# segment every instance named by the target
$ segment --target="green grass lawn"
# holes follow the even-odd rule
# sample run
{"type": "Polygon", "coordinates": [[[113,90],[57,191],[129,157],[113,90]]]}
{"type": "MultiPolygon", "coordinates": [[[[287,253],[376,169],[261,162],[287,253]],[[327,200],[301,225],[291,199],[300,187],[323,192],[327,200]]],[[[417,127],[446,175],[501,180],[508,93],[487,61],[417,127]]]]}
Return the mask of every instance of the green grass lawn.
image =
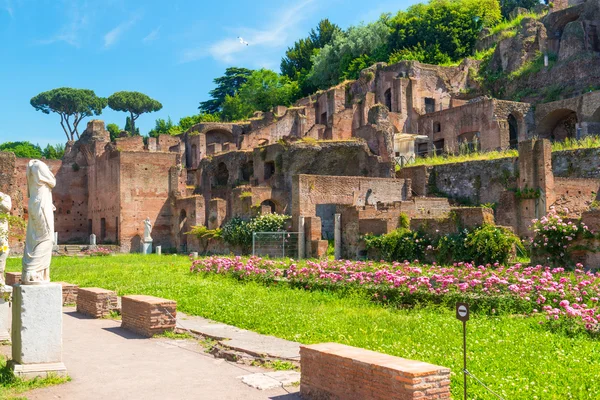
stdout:
{"type": "MultiPolygon", "coordinates": [[[[375,304],[359,293],[348,294],[292,289],[284,284],[268,286],[252,282],[243,283],[223,276],[194,274],[189,272],[190,260],[181,256],[150,256],[125,255],[108,257],[77,258],[57,257],[52,260],[51,275],[53,281],[66,281],[85,287],[95,286],[118,291],[118,295],[145,294],[177,300],[179,310],[254,331],[304,343],[314,343],[332,341],[441,365],[452,369],[452,393],[455,398],[462,398],[462,346],[461,323],[455,319],[453,311],[439,308],[426,308],[402,310],[375,304]]],[[[506,399],[600,399],[600,342],[585,336],[570,337],[549,331],[539,325],[539,319],[516,316],[487,317],[475,315],[468,324],[468,369],[506,399]]],[[[491,399],[495,398],[470,379],[469,399],[491,399]]],[[[20,270],[20,259],[9,259],[8,271],[20,270]]]]}
{"type": "Polygon", "coordinates": [[[63,383],[71,379],[56,376],[52,376],[44,379],[37,378],[32,380],[25,381],[14,377],[10,369],[6,364],[6,359],[0,354],[0,399],[5,400],[14,400],[27,399],[18,395],[30,390],[52,385],[63,383]]]}

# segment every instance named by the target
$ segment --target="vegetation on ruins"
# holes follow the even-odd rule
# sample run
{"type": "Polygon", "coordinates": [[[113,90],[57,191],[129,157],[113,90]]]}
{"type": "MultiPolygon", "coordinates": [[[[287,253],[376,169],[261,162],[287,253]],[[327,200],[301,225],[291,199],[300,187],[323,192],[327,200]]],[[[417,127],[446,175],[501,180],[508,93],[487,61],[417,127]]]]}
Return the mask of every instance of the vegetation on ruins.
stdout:
{"type": "MultiPolygon", "coordinates": [[[[257,95],[245,96],[243,88],[256,90],[257,86],[248,82],[257,71],[232,67],[227,69],[224,76],[215,79],[216,88],[210,92],[211,99],[200,103],[200,112],[221,115],[223,120],[229,121],[247,118],[255,111],[265,111],[276,105],[288,105],[302,96],[308,95],[319,89],[326,89],[348,79],[358,79],[360,71],[378,62],[395,63],[404,60],[412,60],[441,65],[456,65],[463,59],[474,55],[475,43],[483,27],[494,28],[502,19],[500,3],[496,0],[431,0],[424,4],[417,4],[395,14],[384,14],[374,22],[349,27],[344,30],[327,20],[320,21],[317,27],[311,30],[308,36],[297,41],[286,52],[281,62],[281,76],[272,71],[261,70],[262,79],[253,79],[264,84],[257,95]],[[282,86],[288,86],[287,91],[282,95],[282,86]]],[[[513,0],[505,9],[526,4],[527,0],[513,0]]]]}
{"type": "Polygon", "coordinates": [[[187,235],[191,235],[195,236],[199,241],[202,248],[202,253],[205,254],[207,253],[208,247],[211,243],[222,239],[222,230],[219,228],[213,229],[209,229],[203,225],[197,225],[192,227],[190,231],[184,233],[187,235]]]}
{"type": "Polygon", "coordinates": [[[108,99],[108,105],[112,110],[127,112],[130,114],[130,127],[129,131],[131,135],[135,135],[137,131],[135,127],[135,122],[140,115],[144,113],[159,111],[162,107],[161,103],[140,92],[130,91],[122,91],[112,94],[108,99]]]}
{"type": "Polygon", "coordinates": [[[276,213],[268,213],[259,215],[248,220],[238,217],[234,217],[229,220],[223,225],[221,234],[224,241],[234,246],[240,246],[245,249],[249,249],[252,244],[253,232],[277,232],[284,231],[290,216],[276,213]]]}
{"type": "Polygon", "coordinates": [[[49,159],[60,159],[64,156],[65,148],[63,144],[52,145],[48,144],[43,150],[39,145],[35,145],[27,141],[21,142],[7,142],[0,144],[0,151],[13,152],[17,158],[33,158],[38,159],[42,158],[49,159]]]}
{"type": "Polygon", "coordinates": [[[60,122],[68,141],[72,141],[79,138],[78,126],[82,119],[96,115],[100,115],[102,111],[107,105],[107,99],[97,96],[92,90],[63,87],[43,92],[34,97],[30,100],[30,104],[37,110],[47,114],[53,112],[59,114],[61,120],[60,122]]]}
{"type": "MultiPolygon", "coordinates": [[[[452,307],[458,297],[477,303],[469,324],[469,370],[506,399],[560,398],[594,398],[600,391],[598,378],[600,342],[584,332],[577,321],[580,304],[586,304],[586,309],[596,307],[591,293],[598,292],[598,277],[584,273],[523,266],[490,268],[483,266],[460,265],[443,268],[412,264],[387,264],[356,262],[310,262],[286,260],[276,261],[262,260],[249,263],[247,259],[213,258],[214,272],[190,273],[190,262],[187,256],[144,256],[132,254],[98,258],[53,257],[53,278],[87,287],[100,287],[117,291],[118,295],[143,294],[176,300],[180,311],[258,332],[304,343],[337,342],[407,358],[446,366],[452,369],[451,384],[453,398],[462,396],[462,336],[454,309],[433,305],[426,299],[434,298],[438,290],[446,296],[444,301],[452,307]],[[390,299],[387,292],[365,288],[376,275],[400,283],[397,289],[406,295],[407,304],[400,298],[390,299]],[[271,283],[254,278],[258,269],[288,271],[293,264],[297,273],[293,287],[280,277],[271,283]],[[228,271],[216,272],[217,265],[247,266],[250,273],[241,280],[228,271]],[[565,284],[566,306],[557,288],[565,284]],[[575,300],[581,289],[587,291],[580,302],[575,300]],[[340,275],[353,280],[341,279],[333,283],[331,278],[340,275]],[[583,287],[578,284],[588,280],[593,284],[583,287]]],[[[475,384],[469,388],[472,398],[489,398],[485,389],[475,384]]],[[[8,271],[20,271],[20,259],[8,259],[8,271]]]]}
{"type": "Polygon", "coordinates": [[[435,260],[443,264],[451,264],[457,262],[474,262],[480,264],[507,263],[517,248],[521,254],[525,254],[525,250],[519,238],[508,229],[490,224],[485,224],[473,229],[459,229],[457,233],[432,236],[420,231],[412,231],[404,227],[395,230],[387,234],[381,235],[365,235],[364,239],[367,249],[374,251],[382,259],[388,261],[421,260],[435,260]]]}
{"type": "Polygon", "coordinates": [[[268,111],[278,105],[289,106],[298,97],[299,91],[298,83],[267,69],[260,69],[252,72],[245,83],[241,85],[236,94],[232,96],[226,95],[222,108],[221,116],[224,121],[234,121],[248,118],[256,111],[268,111]]]}

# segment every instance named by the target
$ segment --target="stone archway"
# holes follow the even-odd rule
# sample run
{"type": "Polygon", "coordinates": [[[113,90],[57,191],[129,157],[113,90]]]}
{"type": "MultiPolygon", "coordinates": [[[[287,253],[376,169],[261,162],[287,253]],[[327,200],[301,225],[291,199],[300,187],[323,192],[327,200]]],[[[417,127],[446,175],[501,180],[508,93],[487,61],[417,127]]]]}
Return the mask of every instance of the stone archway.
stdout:
{"type": "Polygon", "coordinates": [[[548,139],[552,141],[561,141],[570,138],[576,138],[577,134],[577,129],[578,119],[576,111],[569,109],[557,109],[546,115],[539,123],[536,132],[538,137],[548,139]]]}
{"type": "Polygon", "coordinates": [[[385,105],[389,112],[390,111],[391,113],[392,109],[392,97],[391,88],[390,88],[385,91],[384,96],[385,105]]]}
{"type": "Polygon", "coordinates": [[[261,214],[274,213],[278,212],[277,211],[276,203],[272,200],[268,199],[261,202],[261,214]]]}

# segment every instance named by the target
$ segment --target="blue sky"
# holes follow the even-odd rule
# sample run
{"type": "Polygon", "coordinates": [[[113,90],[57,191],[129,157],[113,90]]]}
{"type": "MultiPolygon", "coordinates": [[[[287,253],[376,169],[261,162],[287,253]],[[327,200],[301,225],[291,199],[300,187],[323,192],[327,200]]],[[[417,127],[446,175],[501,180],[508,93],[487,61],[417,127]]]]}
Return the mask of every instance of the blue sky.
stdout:
{"type": "MultiPolygon", "coordinates": [[[[374,20],[383,12],[395,12],[417,1],[362,0],[232,1],[155,1],[97,0],[93,1],[57,0],[0,0],[0,142],[26,140],[42,145],[64,143],[66,139],[56,114],[45,115],[29,105],[30,98],[43,91],[62,86],[93,89],[99,96],[108,96],[118,90],[136,90],[147,94],[163,103],[163,109],[155,113],[142,115],[136,122],[143,134],[153,127],[155,119],[170,116],[176,123],[180,117],[197,113],[198,102],[208,98],[208,91],[214,87],[212,80],[221,75],[227,66],[264,67],[279,71],[280,60],[286,48],[302,37],[324,17],[343,27],[374,20]],[[245,47],[236,40],[240,35],[251,44],[245,47]]],[[[106,108],[99,118],[108,123],[114,122],[123,127],[126,115],[106,108]]],[[[80,126],[80,132],[86,128],[84,120],[80,126]]]]}

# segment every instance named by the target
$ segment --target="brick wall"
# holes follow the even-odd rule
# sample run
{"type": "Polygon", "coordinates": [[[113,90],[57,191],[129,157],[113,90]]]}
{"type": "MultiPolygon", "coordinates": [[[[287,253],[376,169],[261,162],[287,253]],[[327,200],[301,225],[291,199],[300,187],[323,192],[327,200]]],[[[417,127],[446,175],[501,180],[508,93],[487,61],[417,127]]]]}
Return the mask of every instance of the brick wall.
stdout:
{"type": "Polygon", "coordinates": [[[150,337],[175,328],[176,324],[176,302],[172,300],[142,295],[122,296],[122,327],[137,333],[143,336],[150,337]]]}
{"type": "Polygon", "coordinates": [[[300,351],[302,372],[300,391],[303,399],[375,400],[450,399],[450,369],[422,362],[410,360],[334,343],[326,343],[301,347],[300,351]]]}
{"type": "Polygon", "coordinates": [[[358,177],[311,175],[296,175],[293,180],[292,194],[293,198],[292,205],[294,220],[297,220],[297,216],[316,216],[316,205],[321,204],[355,205],[360,206],[382,202],[391,202],[404,200],[410,195],[410,183],[402,179],[358,177]]]}
{"type": "Polygon", "coordinates": [[[176,164],[177,154],[160,152],[151,153],[145,152],[120,152],[119,186],[121,209],[121,215],[119,223],[119,237],[122,251],[140,251],[140,241],[144,231],[143,221],[149,216],[153,226],[151,234],[154,241],[154,246],[161,245],[165,248],[174,246],[172,227],[173,210],[169,202],[170,187],[169,168],[176,164]]]}
{"type": "Polygon", "coordinates": [[[101,318],[110,315],[110,312],[118,309],[118,301],[116,292],[100,288],[79,288],[77,294],[77,312],[96,318],[101,318]]]}

